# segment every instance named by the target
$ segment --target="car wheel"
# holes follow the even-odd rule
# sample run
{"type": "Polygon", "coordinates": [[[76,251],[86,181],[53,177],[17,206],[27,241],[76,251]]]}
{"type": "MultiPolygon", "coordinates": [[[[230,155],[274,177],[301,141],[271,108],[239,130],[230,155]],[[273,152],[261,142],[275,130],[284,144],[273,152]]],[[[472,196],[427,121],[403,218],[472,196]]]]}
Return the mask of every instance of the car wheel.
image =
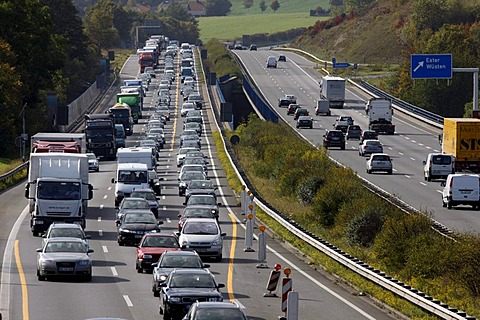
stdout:
{"type": "Polygon", "coordinates": [[[371,173],[371,170],[367,169],[366,168],[366,173],[369,174],[371,173]]]}
{"type": "Polygon", "coordinates": [[[89,274],[85,276],[84,279],[85,282],[91,282],[92,280],[92,274],[89,274]]]}
{"type": "Polygon", "coordinates": [[[388,169],[387,174],[391,175],[393,172],[393,170],[389,170],[388,169]]]}
{"type": "Polygon", "coordinates": [[[447,209],[452,209],[453,206],[452,205],[451,201],[448,201],[447,204],[447,209]]]}
{"type": "Polygon", "coordinates": [[[154,289],[153,290],[153,296],[155,297],[159,297],[159,291],[158,291],[154,289]]]}
{"type": "Polygon", "coordinates": [[[38,269],[37,272],[37,279],[40,281],[45,281],[45,279],[46,277],[41,275],[38,269]]]}
{"type": "Polygon", "coordinates": [[[444,203],[442,198],[442,207],[446,207],[447,205],[445,202],[444,203]]]}
{"type": "Polygon", "coordinates": [[[308,128],[313,129],[313,125],[312,125],[308,128]]]}
{"type": "Polygon", "coordinates": [[[215,261],[220,262],[222,261],[223,256],[221,253],[220,255],[215,257],[215,261]]]}
{"type": "Polygon", "coordinates": [[[427,176],[426,179],[429,183],[431,181],[431,177],[429,176],[427,176]]]}
{"type": "Polygon", "coordinates": [[[341,148],[341,150],[345,150],[345,145],[342,145],[341,148]]]}

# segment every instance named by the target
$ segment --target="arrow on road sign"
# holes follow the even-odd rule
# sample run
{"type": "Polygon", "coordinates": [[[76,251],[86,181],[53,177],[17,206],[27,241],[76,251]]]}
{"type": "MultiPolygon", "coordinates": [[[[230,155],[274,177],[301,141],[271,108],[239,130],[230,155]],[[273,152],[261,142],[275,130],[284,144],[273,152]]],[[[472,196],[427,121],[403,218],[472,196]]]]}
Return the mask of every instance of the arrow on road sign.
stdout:
{"type": "Polygon", "coordinates": [[[418,64],[413,71],[416,72],[419,68],[424,66],[424,61],[419,62],[418,64]]]}

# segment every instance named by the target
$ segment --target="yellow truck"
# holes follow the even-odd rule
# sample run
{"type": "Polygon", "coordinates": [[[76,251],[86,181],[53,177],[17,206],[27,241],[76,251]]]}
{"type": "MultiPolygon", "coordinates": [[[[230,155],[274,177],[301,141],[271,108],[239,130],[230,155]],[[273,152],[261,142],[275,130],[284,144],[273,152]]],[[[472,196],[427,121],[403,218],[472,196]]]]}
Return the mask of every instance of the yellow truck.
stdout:
{"type": "Polygon", "coordinates": [[[446,154],[452,154],[455,158],[455,171],[469,170],[477,172],[480,171],[480,119],[472,118],[444,118],[444,124],[442,142],[442,152],[446,154]]]}

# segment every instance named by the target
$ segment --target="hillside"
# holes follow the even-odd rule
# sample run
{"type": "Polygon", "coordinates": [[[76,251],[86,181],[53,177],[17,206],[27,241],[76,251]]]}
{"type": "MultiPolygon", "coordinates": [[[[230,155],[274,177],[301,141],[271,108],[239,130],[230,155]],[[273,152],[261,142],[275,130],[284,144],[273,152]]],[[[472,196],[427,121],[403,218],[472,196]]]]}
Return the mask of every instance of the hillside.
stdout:
{"type": "MultiPolygon", "coordinates": [[[[316,9],[317,7],[321,7],[325,9],[329,9],[329,0],[279,0],[280,7],[275,13],[304,13],[308,14],[311,9],[316,9]]],[[[244,0],[230,0],[232,4],[229,16],[240,15],[260,14],[262,13],[259,6],[261,0],[254,0],[253,6],[247,9],[243,6],[244,0]]],[[[269,6],[272,1],[266,0],[265,1],[267,8],[264,13],[273,13],[273,10],[269,6]]]]}
{"type": "Polygon", "coordinates": [[[292,45],[312,53],[326,60],[336,57],[338,61],[346,61],[353,63],[400,64],[403,49],[398,26],[399,28],[409,13],[409,2],[400,6],[394,1],[387,0],[377,2],[365,15],[352,17],[346,19],[339,25],[332,27],[325,27],[322,31],[319,24],[310,28],[308,32],[296,40],[292,45]]]}

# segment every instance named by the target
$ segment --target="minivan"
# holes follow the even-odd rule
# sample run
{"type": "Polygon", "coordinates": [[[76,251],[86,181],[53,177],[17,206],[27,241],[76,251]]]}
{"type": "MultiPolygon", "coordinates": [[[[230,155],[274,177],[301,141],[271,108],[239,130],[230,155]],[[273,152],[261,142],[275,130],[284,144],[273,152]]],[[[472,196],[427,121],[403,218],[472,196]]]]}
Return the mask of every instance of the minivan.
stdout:
{"type": "Polygon", "coordinates": [[[442,206],[451,210],[453,206],[462,205],[471,205],[474,209],[480,209],[480,177],[475,174],[449,174],[445,182],[441,182],[444,187],[442,193],[442,206]]]}
{"type": "Polygon", "coordinates": [[[275,56],[269,56],[267,59],[266,67],[268,68],[273,67],[271,68],[276,68],[277,66],[277,61],[275,56]]]}
{"type": "Polygon", "coordinates": [[[124,148],[126,145],[126,135],[125,130],[123,124],[115,124],[116,133],[115,134],[116,143],[118,148],[124,148]]]}
{"type": "Polygon", "coordinates": [[[455,159],[453,155],[438,153],[429,153],[425,161],[423,161],[424,169],[424,178],[426,181],[430,181],[433,179],[444,179],[450,174],[455,173],[455,159]]]}

